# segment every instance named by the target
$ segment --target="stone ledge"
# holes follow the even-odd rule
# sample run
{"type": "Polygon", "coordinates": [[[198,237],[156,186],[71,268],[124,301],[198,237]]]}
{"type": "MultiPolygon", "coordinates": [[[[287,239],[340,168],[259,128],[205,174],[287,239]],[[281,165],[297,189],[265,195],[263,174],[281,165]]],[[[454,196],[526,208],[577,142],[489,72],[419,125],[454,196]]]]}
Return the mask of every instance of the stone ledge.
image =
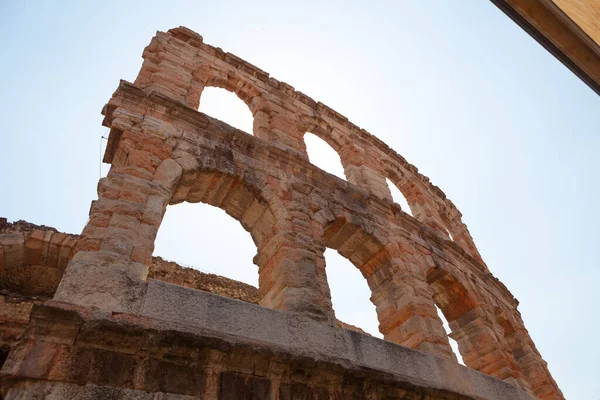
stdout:
{"type": "Polygon", "coordinates": [[[154,280],[149,283],[147,294],[141,313],[155,321],[159,320],[175,323],[171,328],[192,333],[210,334],[230,341],[268,348],[272,350],[287,353],[294,357],[310,358],[316,361],[336,364],[348,369],[357,368],[366,369],[393,376],[396,381],[419,387],[453,393],[475,399],[499,400],[504,399],[533,399],[533,397],[509,384],[449,361],[363,334],[334,327],[297,315],[271,310],[255,305],[196,290],[181,287],[154,280]]]}
{"type": "Polygon", "coordinates": [[[26,335],[11,352],[0,373],[0,389],[8,398],[29,399],[71,398],[98,399],[112,396],[150,400],[201,398],[237,399],[250,390],[255,390],[257,399],[289,399],[289,392],[305,393],[310,398],[330,399],[349,398],[364,400],[376,398],[425,398],[434,400],[501,399],[532,400],[531,396],[508,384],[453,363],[358,333],[337,328],[295,315],[265,309],[259,306],[152,280],[143,315],[111,312],[54,301],[34,306],[26,335]],[[280,394],[273,397],[264,394],[272,390],[280,394]]]}

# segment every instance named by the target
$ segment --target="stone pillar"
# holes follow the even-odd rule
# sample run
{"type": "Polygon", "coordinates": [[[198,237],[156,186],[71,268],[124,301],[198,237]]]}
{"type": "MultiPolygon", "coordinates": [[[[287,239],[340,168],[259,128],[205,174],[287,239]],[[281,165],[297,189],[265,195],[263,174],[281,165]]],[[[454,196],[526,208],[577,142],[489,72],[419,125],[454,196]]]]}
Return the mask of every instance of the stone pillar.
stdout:
{"type": "Polygon", "coordinates": [[[176,28],[169,31],[169,34],[159,32],[144,50],[143,55],[144,61],[141,69],[134,83],[137,86],[147,91],[160,93],[172,99],[197,109],[202,86],[193,79],[193,72],[190,67],[196,58],[197,50],[192,46],[172,39],[171,35],[183,40],[202,43],[202,37],[186,28],[176,28]]]}
{"type": "Polygon", "coordinates": [[[300,245],[298,241],[308,239],[292,232],[281,232],[276,235],[264,246],[258,249],[258,254],[255,261],[259,268],[259,286],[260,304],[265,307],[278,310],[303,314],[318,320],[332,320],[333,316],[329,290],[327,285],[325,273],[325,261],[322,255],[322,250],[315,247],[300,245]]]}
{"type": "Polygon", "coordinates": [[[353,143],[349,143],[344,145],[340,152],[340,156],[346,177],[349,182],[357,186],[366,192],[374,195],[379,198],[386,199],[392,202],[392,196],[386,180],[385,175],[369,162],[370,158],[365,154],[365,150],[353,143]]]}
{"type": "Polygon", "coordinates": [[[275,104],[271,103],[269,113],[269,131],[268,142],[272,145],[293,153],[300,158],[308,159],[304,138],[306,131],[300,128],[300,124],[295,117],[291,117],[289,111],[288,112],[282,107],[275,104]]]}
{"type": "Polygon", "coordinates": [[[286,210],[274,210],[280,223],[276,231],[268,239],[258,242],[258,252],[255,262],[259,267],[259,293],[261,297],[260,304],[266,307],[279,310],[301,313],[320,320],[334,320],[329,289],[327,282],[324,256],[325,246],[315,239],[315,234],[310,215],[309,195],[311,187],[305,184],[293,183],[281,196],[285,198],[286,210]]]}
{"type": "Polygon", "coordinates": [[[365,265],[361,270],[366,277],[373,294],[372,301],[376,305],[378,317],[380,324],[380,331],[388,341],[456,361],[456,357],[451,349],[447,335],[435,307],[432,290],[428,287],[423,270],[423,266],[419,265],[418,259],[412,255],[413,250],[407,243],[401,243],[403,258],[399,258],[399,244],[388,245],[388,254],[391,258],[377,257],[365,265]]]}
{"type": "Polygon", "coordinates": [[[143,133],[124,131],[121,136],[108,176],[100,180],[98,187],[98,199],[92,203],[89,220],[81,235],[73,258],[69,263],[54,297],[57,300],[118,311],[133,312],[137,310],[143,297],[148,265],[151,261],[155,238],[167,205],[183,169],[173,160],[168,157],[172,150],[165,138],[149,137],[143,133]]]}

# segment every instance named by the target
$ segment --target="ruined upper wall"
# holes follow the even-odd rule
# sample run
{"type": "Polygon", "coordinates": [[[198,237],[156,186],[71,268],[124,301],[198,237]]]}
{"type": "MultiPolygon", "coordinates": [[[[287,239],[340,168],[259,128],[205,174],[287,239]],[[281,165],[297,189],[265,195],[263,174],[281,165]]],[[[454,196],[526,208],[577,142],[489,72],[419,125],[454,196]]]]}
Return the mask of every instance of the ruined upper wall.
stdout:
{"type": "MultiPolygon", "coordinates": [[[[327,329],[336,322],[330,294],[324,251],[333,248],[359,270],[368,283],[384,340],[456,362],[437,309],[445,315],[466,365],[544,399],[562,399],[562,395],[525,327],[513,296],[486,268],[457,209],[438,188],[386,145],[339,114],[239,58],[202,42],[202,37],[183,27],[157,33],[143,53],[144,63],[134,84],[122,81],[103,111],[110,134],[104,161],[112,163],[109,173],[98,182],[98,198],[90,207],[90,216],[54,296],[54,301],[119,313],[141,314],[150,294],[148,280],[155,239],[167,207],[184,202],[205,203],[223,210],[250,234],[258,251],[252,261],[259,269],[258,301],[262,307],[283,312],[291,318],[300,315],[327,329]],[[204,87],[217,86],[233,92],[249,106],[254,118],[253,135],[243,132],[198,111],[204,87]],[[340,155],[347,180],[332,176],[309,162],[304,143],[305,132],[311,132],[328,142],[340,155]],[[405,195],[413,216],[404,213],[392,200],[386,177],[405,195]]],[[[159,303],[176,301],[167,293],[159,303]]],[[[194,316],[185,312],[182,317],[192,324],[194,316]]],[[[180,287],[173,291],[192,296],[180,287]]],[[[192,307],[211,307],[193,302],[192,307]]]]}
{"type": "MultiPolygon", "coordinates": [[[[248,105],[254,117],[254,136],[272,145],[307,159],[303,136],[308,131],[320,137],[333,147],[340,156],[348,181],[380,198],[391,200],[391,194],[385,179],[389,179],[405,195],[413,216],[445,237],[449,237],[471,256],[483,264],[482,260],[467,228],[462,222],[462,215],[444,193],[416,168],[375,136],[352,123],[344,116],[327,106],[294,89],[291,85],[277,80],[264,71],[232,54],[205,43],[200,35],[184,27],[179,27],[166,33],[158,32],[144,52],[144,64],[134,84],[148,91],[161,93],[194,109],[198,109],[203,88],[207,86],[221,87],[233,92],[248,105]]],[[[105,162],[111,162],[113,153],[110,147],[105,156],[105,162]]]]}

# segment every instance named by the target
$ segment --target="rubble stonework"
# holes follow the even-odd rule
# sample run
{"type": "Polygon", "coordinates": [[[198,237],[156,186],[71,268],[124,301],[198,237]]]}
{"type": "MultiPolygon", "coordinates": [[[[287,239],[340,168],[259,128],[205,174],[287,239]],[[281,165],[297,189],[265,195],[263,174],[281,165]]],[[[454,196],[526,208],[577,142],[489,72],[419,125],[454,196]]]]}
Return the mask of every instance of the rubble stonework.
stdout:
{"type": "Polygon", "coordinates": [[[17,267],[36,275],[34,267],[48,265],[61,271],[42,280],[58,284],[52,300],[31,306],[30,328],[22,330],[2,370],[3,382],[16,397],[36,390],[72,392],[89,399],[96,390],[138,390],[210,398],[237,398],[222,387],[257,392],[247,398],[339,398],[344,392],[353,398],[520,398],[560,399],[564,398],[524,326],[513,295],[488,271],[455,205],[416,168],[374,136],[349,122],[345,117],[230,53],[204,43],[201,36],[183,27],[157,33],[143,53],[144,63],[134,84],[122,81],[103,111],[110,134],[104,161],[111,164],[109,174],[98,183],[98,199],[92,203],[89,221],[78,239],[65,245],[54,233],[7,233],[0,236],[0,272],[19,284],[17,267]],[[148,281],[155,238],[167,206],[183,202],[203,202],[223,209],[249,232],[258,249],[254,262],[259,272],[258,302],[263,308],[244,303],[226,303],[191,289],[148,281]],[[378,340],[337,328],[327,281],[324,249],[335,249],[361,271],[371,290],[385,344],[373,344],[378,340]],[[204,87],[217,86],[233,92],[250,107],[254,120],[252,136],[197,111],[204,87]],[[332,146],[340,155],[347,181],[329,174],[310,164],[302,136],[310,131],[332,146]],[[435,306],[443,312],[466,366],[514,386],[509,397],[497,397],[507,388],[490,390],[497,380],[476,384],[478,374],[458,366],[435,306]],[[402,353],[395,344],[430,354],[422,363],[441,366],[428,374],[414,366],[398,369],[418,352],[402,353]],[[297,346],[281,348],[273,337],[253,330],[256,323],[268,331],[278,325],[297,346]],[[413,216],[408,215],[392,200],[386,177],[405,195],[413,216]],[[301,368],[301,378],[293,373],[296,358],[313,359],[321,379],[301,368]],[[371,356],[397,354],[394,366],[363,359],[367,346],[373,346],[371,356]],[[182,370],[166,365],[164,378],[156,375],[171,351],[182,370]],[[169,380],[194,382],[197,388],[183,390],[169,380]],[[119,371],[94,370],[94,365],[119,365],[119,371]],[[199,359],[182,355],[196,348],[203,355],[199,359]],[[276,352],[265,357],[261,350],[247,350],[253,345],[276,352]],[[305,334],[323,336],[322,342],[311,336],[305,344],[305,334]],[[231,324],[212,321],[230,316],[231,324]],[[357,386],[345,387],[345,375],[357,386]],[[228,351],[222,348],[223,341],[234,347],[228,351]],[[307,397],[293,395],[306,389],[307,397]],[[156,353],[164,356],[154,365],[156,353]]]}

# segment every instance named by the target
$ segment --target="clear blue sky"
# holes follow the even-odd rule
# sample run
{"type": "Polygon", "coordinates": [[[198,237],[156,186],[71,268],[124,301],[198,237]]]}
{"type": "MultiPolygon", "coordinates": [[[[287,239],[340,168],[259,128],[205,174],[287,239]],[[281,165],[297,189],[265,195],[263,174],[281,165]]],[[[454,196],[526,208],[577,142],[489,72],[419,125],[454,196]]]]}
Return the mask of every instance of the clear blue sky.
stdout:
{"type": "MultiPolygon", "coordinates": [[[[104,132],[100,111],[122,79],[133,81],[141,65],[141,53],[156,31],[184,25],[203,34],[205,41],[236,54],[345,115],[396,149],[446,192],[461,211],[487,264],[521,302],[520,308],[528,328],[567,399],[600,399],[599,311],[595,295],[600,275],[598,255],[600,144],[600,98],[488,1],[449,1],[443,0],[368,2],[315,1],[289,2],[239,1],[187,2],[171,1],[36,2],[8,1],[0,2],[0,39],[2,49],[0,115],[1,154],[0,161],[0,216],[53,226],[63,231],[79,233],[84,226],[99,175],[100,137],[104,132]]],[[[250,262],[255,250],[249,235],[222,211],[200,204],[170,207],[159,235],[155,254],[248,282],[257,282],[257,268],[250,262]]],[[[373,331],[376,323],[366,284],[350,263],[328,250],[326,259],[337,317],[373,331]]],[[[213,114],[232,112],[215,97],[212,106],[206,97],[201,109],[213,114]]]]}

